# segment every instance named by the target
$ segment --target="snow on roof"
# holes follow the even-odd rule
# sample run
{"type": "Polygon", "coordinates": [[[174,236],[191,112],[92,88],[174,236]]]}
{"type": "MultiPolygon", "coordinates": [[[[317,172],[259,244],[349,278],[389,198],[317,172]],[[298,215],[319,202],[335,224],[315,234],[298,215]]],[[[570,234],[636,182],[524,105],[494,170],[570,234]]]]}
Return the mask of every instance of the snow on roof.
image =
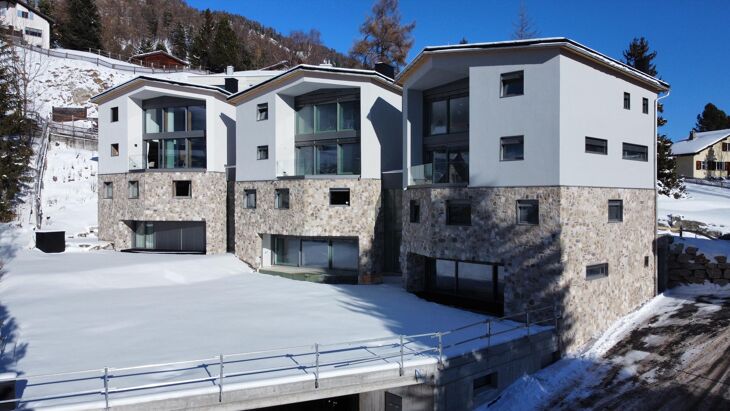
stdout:
{"type": "Polygon", "coordinates": [[[568,48],[600,62],[613,69],[632,76],[652,85],[661,91],[665,91],[669,89],[669,84],[664,81],[648,75],[620,61],[603,54],[571,39],[563,37],[551,37],[545,38],[492,42],[437,46],[430,46],[423,49],[396,77],[396,82],[400,84],[413,68],[425,55],[430,54],[462,50],[479,50],[505,48],[552,46],[558,45],[568,48]]]}
{"type": "Polygon", "coordinates": [[[154,82],[158,82],[181,86],[199,88],[219,92],[226,97],[231,94],[226,90],[216,86],[211,86],[196,84],[192,83],[166,79],[144,76],[138,76],[130,80],[108,89],[88,99],[93,103],[99,104],[99,99],[111,92],[122,87],[124,87],[138,80],[144,80],[154,82]]]}
{"type": "Polygon", "coordinates": [[[157,54],[162,54],[172,59],[181,63],[182,64],[189,65],[190,63],[189,62],[175,56],[170,53],[163,50],[154,50],[149,52],[137,54],[130,57],[130,60],[136,59],[140,59],[157,54]]]}
{"type": "Polygon", "coordinates": [[[729,136],[730,136],[730,129],[724,129],[722,130],[718,130],[705,132],[695,133],[695,137],[692,139],[687,139],[675,142],[672,145],[672,155],[689,155],[698,153],[708,147],[729,136]]]}

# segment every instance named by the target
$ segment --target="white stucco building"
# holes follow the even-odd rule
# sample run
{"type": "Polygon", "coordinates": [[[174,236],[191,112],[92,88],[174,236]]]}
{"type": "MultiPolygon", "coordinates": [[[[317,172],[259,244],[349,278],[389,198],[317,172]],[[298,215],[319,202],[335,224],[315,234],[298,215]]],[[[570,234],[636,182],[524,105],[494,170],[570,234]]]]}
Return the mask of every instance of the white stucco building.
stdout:
{"type": "Polygon", "coordinates": [[[52,22],[50,18],[25,1],[15,0],[9,0],[5,1],[0,1],[0,25],[10,31],[12,35],[21,37],[27,43],[31,45],[41,47],[46,49],[50,48],[50,30],[52,22]]]}

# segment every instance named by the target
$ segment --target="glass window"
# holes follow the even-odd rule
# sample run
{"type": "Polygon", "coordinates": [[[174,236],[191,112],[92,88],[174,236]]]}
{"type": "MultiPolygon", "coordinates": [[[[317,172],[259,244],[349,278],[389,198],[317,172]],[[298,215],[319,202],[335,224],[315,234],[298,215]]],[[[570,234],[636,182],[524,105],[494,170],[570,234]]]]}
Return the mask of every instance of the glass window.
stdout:
{"type": "Polygon", "coordinates": [[[119,156],[119,145],[118,143],[115,143],[111,144],[111,153],[110,153],[112,157],[119,156]]]}
{"type": "Polygon", "coordinates": [[[257,160],[264,160],[268,159],[268,145],[264,145],[266,146],[258,146],[257,149],[257,160]]]}
{"type": "Polygon", "coordinates": [[[501,89],[502,97],[515,96],[524,94],[524,71],[518,71],[520,72],[505,73],[501,75],[501,81],[502,85],[501,89]]]}
{"type": "Polygon", "coordinates": [[[433,183],[449,183],[448,164],[448,152],[445,150],[436,150],[431,153],[433,164],[433,183]]]}
{"type": "Polygon", "coordinates": [[[314,146],[300,146],[296,148],[296,171],[297,175],[310,175],[314,174],[314,146]]]}
{"type": "Polygon", "coordinates": [[[539,204],[538,200],[517,200],[517,223],[521,225],[539,225],[539,204]]]}
{"type": "Polygon", "coordinates": [[[317,155],[317,174],[337,174],[338,167],[337,164],[337,160],[338,148],[336,144],[316,145],[317,155]]]}
{"type": "Polygon", "coordinates": [[[160,140],[146,140],[147,162],[147,168],[151,169],[155,169],[160,167],[159,160],[159,152],[160,140]]]}
{"type": "Polygon", "coordinates": [[[287,265],[291,265],[295,266],[299,265],[299,260],[300,240],[296,238],[282,237],[275,237],[274,242],[274,264],[287,265]]]}
{"type": "Polygon", "coordinates": [[[275,209],[289,209],[289,189],[275,189],[275,209]]]}
{"type": "Polygon", "coordinates": [[[642,111],[644,114],[648,114],[649,112],[649,102],[648,98],[642,98],[642,111]]]}
{"type": "Polygon", "coordinates": [[[186,168],[186,139],[182,138],[180,139],[169,139],[161,140],[163,144],[163,153],[162,168],[186,168]]]}
{"type": "Polygon", "coordinates": [[[517,136],[513,137],[501,137],[501,161],[509,161],[524,160],[524,140],[523,136],[517,136]]]}
{"type": "Polygon", "coordinates": [[[471,225],[471,206],[468,200],[448,200],[446,203],[446,221],[447,225],[460,225],[467,226],[471,225]]]}
{"type": "Polygon", "coordinates": [[[449,162],[448,173],[449,182],[453,183],[464,182],[468,182],[469,179],[468,174],[468,161],[469,151],[450,151],[448,159],[449,162]]]}
{"type": "Polygon", "coordinates": [[[313,106],[309,105],[301,108],[297,111],[297,134],[312,134],[314,130],[314,123],[313,106]]]}
{"type": "Polygon", "coordinates": [[[139,185],[138,181],[129,181],[128,184],[128,198],[132,199],[136,199],[139,198],[139,185]]]}
{"type": "Polygon", "coordinates": [[[189,144],[190,152],[190,168],[206,168],[206,142],[205,138],[192,138],[188,140],[189,144]]]}
{"type": "Polygon", "coordinates": [[[315,120],[316,128],[316,132],[320,132],[337,131],[337,103],[331,103],[329,104],[315,105],[316,122],[315,120]]]}
{"type": "Polygon", "coordinates": [[[268,118],[268,103],[257,104],[257,121],[267,120],[268,118]]]}
{"type": "Polygon", "coordinates": [[[619,222],[623,221],[623,204],[622,200],[608,200],[608,222],[619,222]]]}
{"type": "Polygon", "coordinates": [[[361,157],[360,148],[360,143],[348,143],[340,145],[339,174],[359,174],[360,172],[361,157]]]}
{"type": "Polygon", "coordinates": [[[251,209],[255,209],[256,207],[256,190],[251,189],[253,190],[245,190],[244,192],[245,204],[245,208],[251,209]]]}
{"type": "Polygon", "coordinates": [[[301,266],[323,268],[329,268],[329,243],[325,240],[302,240],[301,244],[302,254],[302,259],[301,266]]]}
{"type": "Polygon", "coordinates": [[[112,199],[113,197],[113,183],[111,182],[105,182],[104,181],[103,186],[104,191],[103,192],[104,196],[102,196],[106,199],[112,199]]]}
{"type": "Polygon", "coordinates": [[[119,118],[118,113],[119,115],[119,111],[118,107],[112,107],[111,110],[111,122],[117,122],[119,118]]]}
{"type": "Polygon", "coordinates": [[[183,107],[176,107],[174,108],[167,108],[165,111],[166,120],[165,123],[165,132],[177,132],[186,131],[186,109],[183,107]]]}
{"type": "Polygon", "coordinates": [[[469,125],[469,99],[468,95],[463,97],[453,98],[449,100],[449,133],[463,132],[468,131],[469,125]]]}
{"type": "Polygon", "coordinates": [[[630,93],[624,92],[623,97],[623,108],[629,110],[630,108],[630,93]]]}
{"type": "Polygon", "coordinates": [[[134,248],[155,249],[155,244],[154,227],[153,223],[147,222],[137,222],[135,230],[135,241],[134,248]]]}
{"type": "Polygon", "coordinates": [[[608,276],[608,266],[607,262],[602,264],[590,265],[586,267],[586,278],[588,279],[606,277],[608,276]]]}
{"type": "Polygon", "coordinates": [[[594,138],[590,137],[585,137],[585,152],[588,153],[598,154],[602,154],[607,155],[607,140],[594,138]]]}
{"type": "Polygon", "coordinates": [[[336,241],[332,240],[332,268],[336,269],[357,270],[358,268],[358,258],[359,256],[358,245],[356,241],[336,241]]]}
{"type": "Polygon", "coordinates": [[[190,198],[192,193],[191,192],[191,181],[187,180],[180,181],[173,181],[173,197],[181,197],[190,198]]]}
{"type": "Polygon", "coordinates": [[[416,200],[410,200],[409,206],[410,222],[413,223],[419,223],[420,221],[420,205],[418,201],[416,200]]]}
{"type": "Polygon", "coordinates": [[[441,290],[456,290],[456,261],[436,259],[435,264],[435,286],[441,290]]]}
{"type": "Polygon", "coordinates": [[[349,102],[345,102],[339,103],[340,116],[339,125],[339,130],[359,130],[359,102],[355,101],[351,101],[349,102]]]}
{"type": "Polygon", "coordinates": [[[350,204],[350,188],[337,188],[335,189],[330,189],[330,205],[349,206],[350,204]]]}
{"type": "Polygon", "coordinates": [[[163,110],[158,108],[154,109],[145,109],[145,132],[149,134],[162,132],[162,126],[163,122],[162,118],[163,110]]]}
{"type": "Polygon", "coordinates": [[[441,100],[437,101],[428,102],[429,135],[434,135],[445,134],[448,132],[447,127],[447,114],[448,100],[441,100]]]}
{"type": "Polygon", "coordinates": [[[493,294],[493,266],[486,264],[480,264],[464,262],[459,261],[458,264],[458,284],[459,290],[472,294],[482,295],[491,297],[493,294]]]}
{"type": "Polygon", "coordinates": [[[637,145],[628,143],[623,143],[623,159],[639,161],[648,161],[648,146],[637,145]]]}
{"type": "Polygon", "coordinates": [[[206,127],[206,113],[205,106],[189,106],[188,109],[190,117],[190,131],[205,131],[206,127]]]}

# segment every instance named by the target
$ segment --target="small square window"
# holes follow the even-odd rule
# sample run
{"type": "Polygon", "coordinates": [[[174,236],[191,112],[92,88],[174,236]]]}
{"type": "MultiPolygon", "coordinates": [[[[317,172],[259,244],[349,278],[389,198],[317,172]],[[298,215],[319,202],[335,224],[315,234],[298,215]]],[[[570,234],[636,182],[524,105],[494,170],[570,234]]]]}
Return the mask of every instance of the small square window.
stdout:
{"type": "Polygon", "coordinates": [[[730,151],[730,143],[725,143],[723,142],[721,146],[721,150],[724,152],[726,152],[730,151]]]}
{"type": "Polygon", "coordinates": [[[629,110],[630,110],[630,93],[626,92],[624,92],[623,97],[623,108],[629,110]]]}
{"type": "Polygon", "coordinates": [[[330,200],[330,205],[345,206],[350,206],[350,188],[335,188],[330,190],[329,194],[330,200]]]}
{"type": "Polygon", "coordinates": [[[517,200],[517,224],[522,225],[539,225],[539,200],[517,200]]]}
{"type": "Polygon", "coordinates": [[[623,159],[629,160],[640,161],[648,162],[648,147],[646,146],[639,145],[627,143],[623,143],[623,159]]]}
{"type": "Polygon", "coordinates": [[[244,190],[244,192],[245,208],[250,209],[255,209],[256,207],[256,190],[254,189],[244,190]]]}
{"type": "Polygon", "coordinates": [[[191,191],[191,181],[187,180],[182,180],[180,181],[173,181],[173,196],[177,198],[190,198],[192,194],[191,191]]]}
{"type": "Polygon", "coordinates": [[[623,200],[608,200],[608,222],[623,222],[623,200]]]}
{"type": "Polygon", "coordinates": [[[119,119],[119,112],[118,107],[112,107],[111,110],[111,122],[117,122],[119,119]]]}
{"type": "Polygon", "coordinates": [[[409,208],[410,222],[413,223],[419,223],[420,221],[420,206],[419,201],[415,200],[410,200],[409,204],[409,208]]]}
{"type": "Polygon", "coordinates": [[[589,137],[585,137],[585,153],[600,154],[607,155],[607,140],[589,137]]]}
{"type": "Polygon", "coordinates": [[[257,149],[257,160],[264,160],[268,159],[268,145],[263,145],[265,146],[258,146],[257,149]]]}
{"type": "Polygon", "coordinates": [[[275,209],[289,209],[290,202],[290,198],[289,189],[275,189],[275,209]]]}
{"type": "Polygon", "coordinates": [[[644,259],[644,265],[645,267],[649,267],[650,259],[650,257],[649,256],[645,256],[644,259]]]}
{"type": "Polygon", "coordinates": [[[128,198],[131,199],[138,199],[139,197],[139,182],[137,181],[129,181],[128,184],[128,198]]]}
{"type": "Polygon", "coordinates": [[[642,111],[644,114],[648,114],[649,112],[649,99],[647,98],[642,98],[642,111]]]}
{"type": "Polygon", "coordinates": [[[586,268],[586,279],[591,279],[607,277],[608,275],[608,263],[601,263],[603,264],[588,265],[586,268]]]}
{"type": "Polygon", "coordinates": [[[505,73],[501,74],[501,96],[505,97],[523,95],[524,93],[524,71],[516,71],[518,72],[505,73]]]}
{"type": "Polygon", "coordinates": [[[103,198],[108,199],[112,199],[113,197],[113,183],[111,182],[104,182],[103,185],[103,198]]]}
{"type": "Polygon", "coordinates": [[[114,143],[112,144],[111,145],[111,156],[114,157],[119,156],[119,145],[118,143],[114,143]]]}
{"type": "Polygon", "coordinates": [[[257,121],[267,120],[268,118],[268,103],[257,104],[257,121]]]}
{"type": "Polygon", "coordinates": [[[514,136],[512,137],[502,137],[500,140],[501,145],[500,156],[501,161],[516,161],[524,159],[524,136],[514,136]]]}
{"type": "Polygon", "coordinates": [[[446,224],[450,225],[471,226],[471,203],[467,200],[448,200],[446,203],[446,224]]]}

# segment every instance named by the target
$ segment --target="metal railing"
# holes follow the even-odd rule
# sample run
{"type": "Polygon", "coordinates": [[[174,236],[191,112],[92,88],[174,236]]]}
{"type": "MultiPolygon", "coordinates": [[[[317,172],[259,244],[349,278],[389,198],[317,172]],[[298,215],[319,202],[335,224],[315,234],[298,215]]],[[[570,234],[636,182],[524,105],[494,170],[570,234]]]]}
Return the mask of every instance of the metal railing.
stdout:
{"type": "Polygon", "coordinates": [[[724,180],[716,180],[700,179],[688,178],[684,177],[684,182],[689,183],[701,185],[713,186],[725,188],[730,188],[730,181],[724,180]]]}
{"type": "Polygon", "coordinates": [[[78,127],[73,124],[63,124],[55,122],[49,122],[50,133],[52,134],[78,139],[94,140],[98,140],[98,130],[90,128],[78,127]]]}
{"type": "MultiPolygon", "coordinates": [[[[411,335],[398,335],[334,343],[305,345],[233,354],[222,354],[200,359],[114,368],[110,367],[78,371],[24,376],[4,381],[26,381],[25,391],[40,386],[46,387],[96,382],[99,386],[60,392],[55,394],[13,398],[0,401],[0,404],[21,404],[57,400],[103,401],[104,407],[108,409],[113,396],[137,392],[156,390],[202,383],[210,383],[211,390],[217,388],[218,401],[223,402],[224,386],[254,378],[259,381],[267,378],[256,378],[266,374],[271,379],[281,376],[281,372],[301,372],[308,379],[312,380],[314,389],[319,389],[322,369],[355,369],[375,363],[398,369],[399,376],[403,376],[408,361],[417,357],[435,360],[438,367],[443,368],[448,351],[469,343],[486,340],[486,345],[478,348],[489,349],[495,337],[517,332],[517,337],[529,337],[537,326],[541,332],[551,325],[557,330],[561,314],[556,306],[546,307],[499,318],[489,318],[444,332],[434,332],[411,335]],[[177,376],[194,370],[205,370],[204,375],[159,382],[165,374],[177,376]],[[282,359],[287,365],[245,368],[246,364],[282,359]],[[158,382],[150,383],[134,381],[151,374],[158,382]],[[131,381],[128,385],[113,385],[113,383],[122,384],[126,381],[131,381]],[[210,373],[210,369],[217,370],[216,374],[210,373]],[[455,340],[446,344],[447,339],[455,340]],[[524,322],[514,321],[524,318],[524,322]]],[[[461,352],[451,352],[456,357],[461,352]]]]}

